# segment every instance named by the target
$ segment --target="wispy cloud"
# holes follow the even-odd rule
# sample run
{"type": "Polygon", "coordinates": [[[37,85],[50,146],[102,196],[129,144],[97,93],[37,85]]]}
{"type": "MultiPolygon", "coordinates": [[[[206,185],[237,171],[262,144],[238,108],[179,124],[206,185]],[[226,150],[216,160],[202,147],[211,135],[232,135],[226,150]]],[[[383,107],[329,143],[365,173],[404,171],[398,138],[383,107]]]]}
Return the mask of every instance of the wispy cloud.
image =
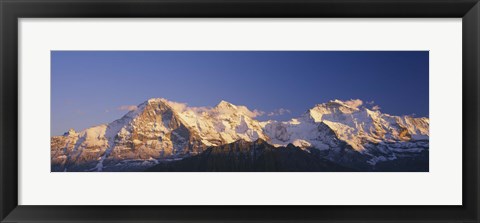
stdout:
{"type": "Polygon", "coordinates": [[[277,116],[286,114],[290,114],[291,112],[290,110],[283,108],[278,108],[280,109],[275,109],[275,110],[267,114],[267,116],[277,116]]]}
{"type": "Polygon", "coordinates": [[[167,101],[170,107],[176,111],[182,112],[186,110],[187,108],[188,110],[188,105],[186,103],[182,103],[178,102],[169,101],[165,99],[165,101],[167,101]]]}
{"type": "Polygon", "coordinates": [[[363,106],[363,101],[359,99],[351,99],[353,100],[348,100],[344,102],[347,105],[353,108],[357,108],[361,106],[362,104],[363,106]]]}
{"type": "Polygon", "coordinates": [[[135,105],[125,105],[118,107],[118,110],[127,111],[132,111],[137,109],[137,106],[135,105]]]}
{"type": "Polygon", "coordinates": [[[252,112],[252,117],[255,117],[262,116],[266,113],[265,112],[260,110],[254,109],[252,112]]]}
{"type": "Polygon", "coordinates": [[[239,111],[238,112],[242,113],[247,116],[253,118],[261,116],[265,114],[265,112],[257,109],[251,110],[246,107],[247,106],[239,105],[235,105],[236,109],[231,111],[225,110],[221,111],[224,113],[235,112],[239,111]]]}
{"type": "MultiPolygon", "coordinates": [[[[205,113],[210,113],[211,115],[215,115],[217,111],[216,108],[212,107],[205,106],[199,107],[191,107],[186,103],[175,102],[164,99],[168,104],[173,109],[178,112],[182,112],[191,111],[198,114],[205,113]]],[[[266,112],[257,109],[253,110],[254,111],[250,110],[245,106],[239,105],[233,105],[237,108],[236,109],[235,111],[224,110],[222,111],[223,113],[234,112],[238,111],[252,118],[253,118],[264,115],[265,113],[266,112]]]]}
{"type": "Polygon", "coordinates": [[[376,111],[381,109],[381,107],[377,105],[376,105],[372,107],[372,110],[376,111]]]}

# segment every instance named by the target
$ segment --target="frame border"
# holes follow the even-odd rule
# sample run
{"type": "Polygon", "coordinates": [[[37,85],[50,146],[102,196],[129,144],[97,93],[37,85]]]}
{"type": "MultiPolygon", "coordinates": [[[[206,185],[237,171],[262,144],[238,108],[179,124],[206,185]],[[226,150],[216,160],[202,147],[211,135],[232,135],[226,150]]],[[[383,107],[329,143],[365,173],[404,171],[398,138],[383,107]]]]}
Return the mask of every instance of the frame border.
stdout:
{"type": "Polygon", "coordinates": [[[479,134],[480,120],[479,86],[480,32],[480,4],[477,0],[288,0],[120,0],[0,0],[0,145],[0,222],[99,222],[103,221],[126,222],[210,222],[214,221],[229,222],[247,221],[256,222],[431,222],[479,222],[480,178],[479,134]],[[171,17],[194,17],[225,18],[230,17],[285,18],[303,17],[384,18],[462,18],[462,62],[463,156],[463,206],[257,206],[32,206],[18,205],[18,67],[18,18],[53,18],[73,18],[77,17],[96,18],[171,17]]]}

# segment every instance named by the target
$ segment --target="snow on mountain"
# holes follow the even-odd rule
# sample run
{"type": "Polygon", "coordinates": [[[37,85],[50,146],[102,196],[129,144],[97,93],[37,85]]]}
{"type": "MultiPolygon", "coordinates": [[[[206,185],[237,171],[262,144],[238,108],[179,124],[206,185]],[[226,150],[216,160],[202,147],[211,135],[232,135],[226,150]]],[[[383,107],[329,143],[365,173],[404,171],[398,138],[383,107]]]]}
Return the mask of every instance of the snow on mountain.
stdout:
{"type": "Polygon", "coordinates": [[[129,112],[123,117],[111,123],[93,127],[74,134],[69,133],[63,136],[52,137],[52,163],[56,164],[56,167],[65,169],[81,167],[102,171],[105,165],[116,165],[120,161],[126,160],[148,162],[155,163],[155,160],[163,158],[179,156],[191,153],[195,154],[202,151],[207,146],[202,143],[200,138],[194,131],[190,131],[179,115],[172,109],[166,101],[158,100],[149,100],[137,106],[137,109],[129,112]]]}
{"type": "Polygon", "coordinates": [[[254,111],[250,111],[247,107],[234,105],[226,101],[222,101],[216,106],[212,108],[208,107],[188,107],[184,104],[177,103],[168,101],[164,99],[154,99],[157,100],[163,100],[168,104],[178,109],[174,110],[189,127],[199,133],[200,137],[204,140],[202,142],[208,146],[215,146],[233,142],[241,139],[249,141],[253,141],[259,138],[266,140],[267,138],[263,131],[261,126],[258,121],[253,119],[258,114],[254,111]]]}
{"type": "Polygon", "coordinates": [[[261,139],[275,146],[286,146],[290,143],[304,149],[314,148],[324,152],[326,157],[333,161],[345,160],[351,163],[354,159],[374,165],[379,161],[393,160],[408,153],[417,153],[428,149],[429,125],[429,118],[415,118],[408,116],[393,116],[364,108],[361,100],[340,101],[336,100],[314,106],[301,116],[286,122],[273,121],[259,122],[254,118],[262,113],[223,101],[214,107],[190,107],[185,104],[174,102],[161,98],[154,98],[141,104],[121,118],[111,123],[97,126],[78,132],[71,130],[62,136],[53,136],[51,142],[52,171],[121,171],[123,167],[129,170],[141,169],[156,164],[159,160],[178,159],[200,153],[209,147],[228,144],[240,140],[251,142],[261,139]],[[367,155],[368,159],[359,158],[358,154],[367,155]]]}
{"type": "Polygon", "coordinates": [[[329,147],[325,142],[322,131],[319,131],[320,123],[328,126],[335,134],[337,138],[346,142],[356,150],[361,151],[365,149],[364,145],[368,143],[393,142],[428,139],[429,135],[429,118],[415,118],[408,116],[392,116],[387,114],[383,114],[379,111],[373,111],[360,106],[362,101],[358,100],[345,101],[334,100],[323,104],[319,104],[307,111],[304,115],[299,118],[284,122],[270,121],[262,123],[268,135],[274,144],[285,145],[289,143],[299,146],[302,146],[297,142],[301,141],[305,144],[321,149],[328,149],[329,147]],[[350,105],[355,103],[357,106],[350,105]]]}
{"type": "Polygon", "coordinates": [[[272,121],[263,122],[262,124],[267,135],[273,144],[279,146],[284,146],[290,143],[296,146],[303,147],[312,147],[321,150],[328,150],[332,160],[339,160],[338,154],[345,154],[345,143],[354,150],[367,157],[366,162],[373,165],[380,161],[394,160],[398,158],[412,155],[428,150],[429,128],[429,119],[424,117],[422,118],[415,118],[408,116],[395,116],[383,114],[379,111],[373,111],[361,106],[362,102],[358,100],[344,101],[334,100],[323,104],[319,104],[310,109],[301,117],[284,122],[272,121]]]}
{"type": "Polygon", "coordinates": [[[258,121],[254,120],[255,112],[249,110],[244,106],[239,106],[223,101],[213,108],[203,107],[188,107],[184,104],[169,101],[165,99],[160,98],[149,100],[139,105],[136,110],[131,111],[122,118],[111,123],[92,127],[77,133],[72,130],[63,136],[52,137],[51,146],[52,163],[62,169],[82,165],[95,170],[102,171],[105,164],[116,165],[119,160],[145,160],[149,163],[153,163],[158,159],[168,158],[196,154],[204,150],[208,146],[215,146],[233,142],[241,139],[249,141],[253,141],[259,138],[267,139],[258,121]]]}

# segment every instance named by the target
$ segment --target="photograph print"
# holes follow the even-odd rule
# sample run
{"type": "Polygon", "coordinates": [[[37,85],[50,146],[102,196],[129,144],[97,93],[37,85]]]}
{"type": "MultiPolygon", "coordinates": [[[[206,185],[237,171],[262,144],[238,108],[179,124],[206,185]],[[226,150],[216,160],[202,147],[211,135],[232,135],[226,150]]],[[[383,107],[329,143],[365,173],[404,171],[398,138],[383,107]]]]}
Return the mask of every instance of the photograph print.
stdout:
{"type": "Polygon", "coordinates": [[[51,172],[429,172],[429,51],[51,51],[51,172]]]}

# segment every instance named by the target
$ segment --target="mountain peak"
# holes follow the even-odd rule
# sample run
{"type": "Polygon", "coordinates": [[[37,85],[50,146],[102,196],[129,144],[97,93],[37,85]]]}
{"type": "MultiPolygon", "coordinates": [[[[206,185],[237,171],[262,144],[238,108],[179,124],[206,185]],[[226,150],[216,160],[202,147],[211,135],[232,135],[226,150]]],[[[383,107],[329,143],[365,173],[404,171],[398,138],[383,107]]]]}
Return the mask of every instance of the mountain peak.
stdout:
{"type": "Polygon", "coordinates": [[[146,101],[148,103],[168,103],[169,101],[167,99],[163,98],[151,98],[146,101]]]}
{"type": "Polygon", "coordinates": [[[356,110],[358,110],[361,105],[363,105],[363,101],[359,99],[354,99],[342,101],[343,100],[334,99],[336,100],[330,100],[329,102],[325,103],[325,106],[332,107],[344,107],[356,110]]]}
{"type": "Polygon", "coordinates": [[[231,103],[224,100],[222,100],[215,106],[218,108],[231,108],[235,109],[238,107],[236,106],[231,103]]]}
{"type": "Polygon", "coordinates": [[[182,112],[189,106],[185,103],[175,102],[164,98],[152,98],[147,101],[147,105],[152,105],[163,108],[164,109],[170,109],[176,112],[182,112]]]}
{"type": "Polygon", "coordinates": [[[70,128],[69,131],[64,133],[64,136],[72,136],[77,134],[75,130],[72,128],[70,128]]]}
{"type": "Polygon", "coordinates": [[[363,101],[359,99],[353,99],[344,101],[336,99],[325,103],[315,105],[314,107],[308,110],[306,114],[310,117],[316,122],[321,122],[324,115],[333,114],[351,114],[360,111],[360,108],[363,103],[363,101]]]}

